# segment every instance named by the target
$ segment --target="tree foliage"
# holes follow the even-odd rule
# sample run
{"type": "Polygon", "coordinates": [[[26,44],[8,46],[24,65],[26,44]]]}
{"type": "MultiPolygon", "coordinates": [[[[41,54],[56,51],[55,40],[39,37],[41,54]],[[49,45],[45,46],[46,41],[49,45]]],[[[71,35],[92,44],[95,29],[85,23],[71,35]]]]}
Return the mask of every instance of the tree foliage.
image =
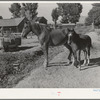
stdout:
{"type": "Polygon", "coordinates": [[[0,15],[0,19],[3,19],[2,15],[1,17],[0,15]]]}
{"type": "Polygon", "coordinates": [[[85,21],[85,24],[88,25],[92,25],[90,24],[94,23],[94,25],[98,26],[100,23],[100,3],[95,3],[91,5],[93,6],[91,10],[89,11],[88,16],[85,21]]]}
{"type": "Polygon", "coordinates": [[[13,14],[11,15],[15,18],[20,17],[20,15],[21,5],[18,3],[14,3],[10,5],[12,6],[9,8],[9,11],[13,14]]]}
{"type": "Polygon", "coordinates": [[[59,16],[58,9],[56,8],[54,9],[53,9],[51,14],[52,18],[52,20],[53,20],[55,24],[55,29],[56,27],[57,21],[59,16]]]}
{"type": "Polygon", "coordinates": [[[92,6],[95,7],[100,7],[100,3],[93,3],[92,6]]]}
{"type": "Polygon", "coordinates": [[[30,20],[34,19],[35,16],[37,16],[38,12],[37,13],[38,3],[22,3],[21,15],[24,16],[25,16],[30,20]]]}
{"type": "Polygon", "coordinates": [[[23,17],[25,17],[29,19],[30,20],[32,20],[38,13],[37,14],[38,3],[24,3],[20,4],[18,3],[14,3],[10,5],[12,6],[9,8],[9,9],[12,14],[14,18],[23,17]]]}
{"type": "Polygon", "coordinates": [[[61,23],[62,22],[63,23],[67,23],[72,22],[70,23],[75,23],[79,21],[80,15],[82,11],[82,7],[83,8],[81,4],[79,3],[58,3],[58,6],[59,12],[62,17],[61,23]]]}

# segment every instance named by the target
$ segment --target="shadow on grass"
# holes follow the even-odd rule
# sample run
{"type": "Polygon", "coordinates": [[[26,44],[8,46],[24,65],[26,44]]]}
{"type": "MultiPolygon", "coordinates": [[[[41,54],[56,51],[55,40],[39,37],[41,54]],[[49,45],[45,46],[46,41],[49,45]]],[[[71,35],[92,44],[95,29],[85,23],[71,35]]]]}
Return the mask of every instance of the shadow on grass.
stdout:
{"type": "MultiPolygon", "coordinates": [[[[100,67],[100,57],[96,58],[90,59],[90,63],[89,66],[85,66],[80,70],[84,70],[92,68],[100,67]]],[[[83,62],[83,61],[82,60],[82,62],[83,62]]]]}
{"type": "Polygon", "coordinates": [[[48,67],[57,66],[67,66],[71,65],[66,62],[55,62],[53,63],[49,63],[48,67]]]}
{"type": "MultiPolygon", "coordinates": [[[[96,58],[90,59],[90,62],[89,66],[81,66],[82,69],[80,70],[84,70],[92,68],[100,67],[100,57],[96,58]]],[[[57,66],[69,66],[71,65],[66,62],[55,62],[53,63],[49,63],[48,67],[57,66]]],[[[81,62],[82,65],[83,61],[83,59],[81,62]]]]}
{"type": "Polygon", "coordinates": [[[11,48],[10,47],[9,52],[15,52],[22,51],[33,48],[33,47],[37,47],[37,45],[35,46],[24,46],[15,48],[11,48]]]}

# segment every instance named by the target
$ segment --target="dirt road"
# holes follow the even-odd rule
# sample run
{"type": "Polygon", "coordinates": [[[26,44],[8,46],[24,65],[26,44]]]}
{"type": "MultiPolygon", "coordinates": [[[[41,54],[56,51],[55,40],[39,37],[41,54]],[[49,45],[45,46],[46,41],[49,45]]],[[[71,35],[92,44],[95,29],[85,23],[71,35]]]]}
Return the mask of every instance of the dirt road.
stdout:
{"type": "Polygon", "coordinates": [[[48,70],[44,70],[43,65],[40,66],[42,67],[39,67],[31,72],[30,76],[27,77],[20,81],[14,88],[100,88],[100,41],[97,39],[99,38],[97,34],[93,32],[92,32],[88,34],[91,36],[93,44],[93,49],[91,49],[91,58],[90,65],[88,66],[82,67],[82,69],[81,71],[75,67],[70,65],[71,66],[67,65],[68,59],[67,61],[68,52],[66,48],[64,52],[63,52],[54,57],[50,63],[50,67],[48,67],[48,70]]]}

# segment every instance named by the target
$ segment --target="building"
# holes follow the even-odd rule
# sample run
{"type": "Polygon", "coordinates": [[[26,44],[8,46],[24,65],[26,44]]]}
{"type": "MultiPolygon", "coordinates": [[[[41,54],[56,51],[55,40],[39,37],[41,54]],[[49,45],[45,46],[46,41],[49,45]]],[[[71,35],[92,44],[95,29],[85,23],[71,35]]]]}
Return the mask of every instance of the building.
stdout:
{"type": "Polygon", "coordinates": [[[47,24],[47,19],[44,17],[37,17],[37,20],[36,21],[40,23],[47,24]]]}
{"type": "MultiPolygon", "coordinates": [[[[0,30],[3,26],[3,30],[4,32],[9,31],[13,33],[18,33],[22,32],[23,26],[24,26],[24,22],[28,20],[27,18],[23,17],[19,18],[15,18],[9,19],[0,19],[0,30]]],[[[37,17],[37,20],[35,21],[39,21],[37,22],[47,24],[47,19],[46,19],[43,17],[37,17]]]]}
{"type": "Polygon", "coordinates": [[[24,24],[24,23],[27,19],[24,17],[20,18],[16,18],[8,19],[0,19],[0,28],[4,27],[3,28],[4,32],[7,31],[16,32],[14,33],[18,32],[22,32],[22,31],[24,24]]]}

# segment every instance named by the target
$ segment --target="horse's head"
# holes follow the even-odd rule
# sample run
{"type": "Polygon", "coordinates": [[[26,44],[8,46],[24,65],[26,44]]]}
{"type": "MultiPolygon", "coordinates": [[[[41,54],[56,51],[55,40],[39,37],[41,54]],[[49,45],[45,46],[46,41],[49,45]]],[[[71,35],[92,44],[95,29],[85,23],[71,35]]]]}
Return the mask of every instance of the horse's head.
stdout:
{"type": "Polygon", "coordinates": [[[68,44],[71,44],[74,36],[75,34],[75,30],[73,29],[68,29],[68,44]]]}
{"type": "Polygon", "coordinates": [[[28,21],[24,23],[24,26],[22,32],[22,37],[25,38],[28,34],[29,33],[32,31],[31,27],[31,23],[28,21]]]}

